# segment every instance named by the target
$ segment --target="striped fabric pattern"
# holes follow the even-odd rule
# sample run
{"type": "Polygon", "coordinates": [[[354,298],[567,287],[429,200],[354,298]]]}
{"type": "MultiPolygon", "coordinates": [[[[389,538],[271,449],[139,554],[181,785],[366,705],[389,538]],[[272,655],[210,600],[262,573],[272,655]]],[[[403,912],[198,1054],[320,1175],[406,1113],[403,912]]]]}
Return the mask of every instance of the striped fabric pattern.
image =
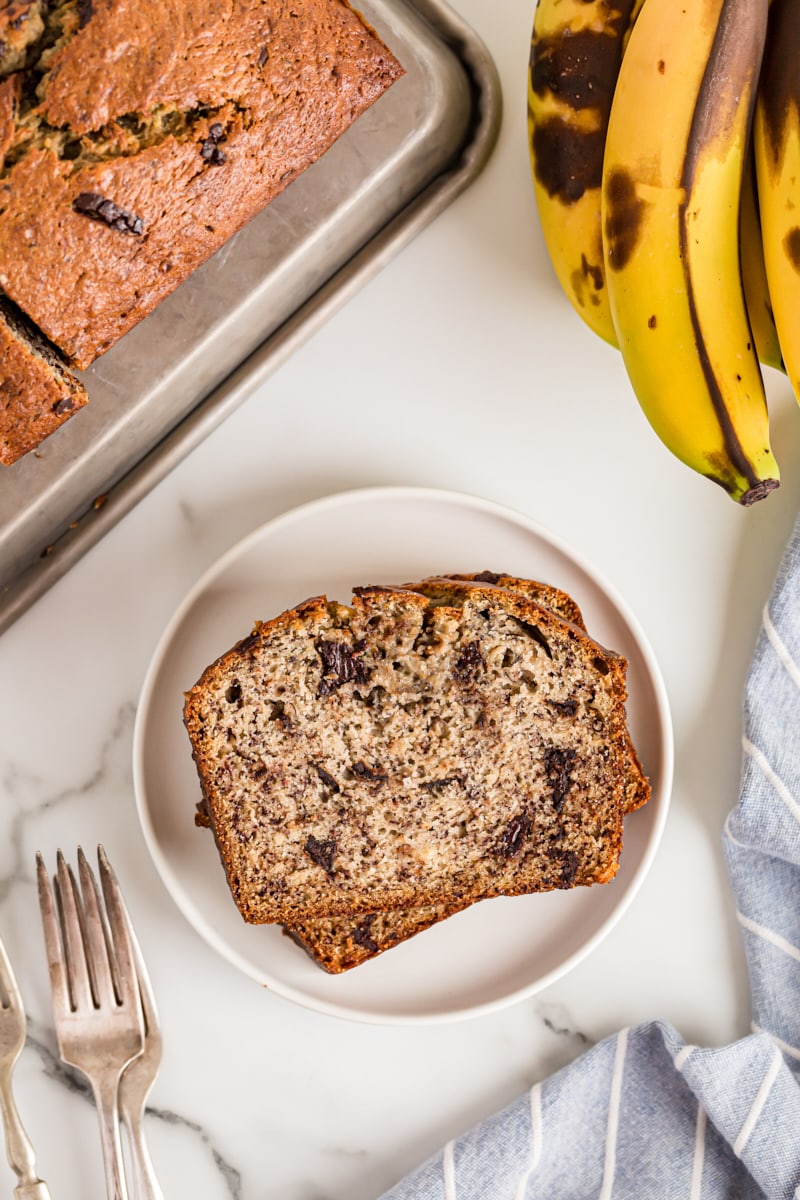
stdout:
{"type": "Polygon", "coordinates": [[[731,1045],[713,1049],[690,1045],[667,1023],[655,1021],[627,1029],[600,1043],[507,1108],[461,1136],[382,1198],[386,1200],[752,1200],[800,1200],[800,523],[799,519],[764,613],[744,696],[741,797],[724,826],[723,847],[747,961],[752,995],[752,1034],[731,1045]]]}

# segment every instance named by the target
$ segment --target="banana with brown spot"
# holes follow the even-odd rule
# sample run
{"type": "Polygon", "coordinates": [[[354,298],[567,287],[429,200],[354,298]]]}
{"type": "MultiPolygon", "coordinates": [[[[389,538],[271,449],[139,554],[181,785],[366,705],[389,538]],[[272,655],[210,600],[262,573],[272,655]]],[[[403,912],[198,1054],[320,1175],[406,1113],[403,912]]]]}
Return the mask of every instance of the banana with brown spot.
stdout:
{"type": "Polygon", "coordinates": [[[646,0],[632,33],[621,66],[610,117],[605,151],[602,202],[606,276],[613,321],[628,374],[642,409],[659,437],[682,462],[722,486],[733,499],[748,506],[778,486],[779,470],[771,450],[765,392],[743,290],[739,234],[741,187],[767,25],[767,0],[646,0]]]}
{"type": "Polygon", "coordinates": [[[800,196],[797,189],[800,176],[800,75],[797,58],[800,35],[800,3],[796,0],[772,0],[764,59],[757,96],[754,129],[754,144],[759,212],[767,279],[779,344],[786,370],[796,397],[800,400],[800,253],[800,196]]]}
{"type": "Polygon", "coordinates": [[[535,197],[547,250],[560,285],[578,313],[595,333],[613,345],[617,344],[606,293],[601,233],[600,193],[606,129],[624,45],[643,0],[538,0],[533,23],[528,84],[528,117],[529,147],[535,197]]]}

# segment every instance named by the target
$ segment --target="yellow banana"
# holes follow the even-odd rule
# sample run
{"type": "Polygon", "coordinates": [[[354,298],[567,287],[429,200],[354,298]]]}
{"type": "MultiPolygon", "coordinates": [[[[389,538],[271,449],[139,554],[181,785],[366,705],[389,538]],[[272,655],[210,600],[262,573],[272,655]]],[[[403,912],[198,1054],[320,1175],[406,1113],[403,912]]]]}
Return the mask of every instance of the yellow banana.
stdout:
{"type": "Polygon", "coordinates": [[[773,312],[767,278],[755,178],[755,162],[751,153],[746,164],[742,192],[740,237],[741,241],[742,274],[745,299],[758,357],[762,363],[781,371],[785,370],[773,312]]]}
{"type": "Polygon", "coordinates": [[[617,337],[635,393],[653,428],[670,450],[687,465],[722,486],[737,501],[748,506],[778,486],[779,472],[770,447],[765,392],[743,296],[739,242],[739,212],[743,169],[748,150],[754,99],[766,32],[768,0],[645,0],[622,61],[607,132],[602,201],[607,286],[617,337]]]}
{"type": "Polygon", "coordinates": [[[796,0],[773,0],[770,9],[766,48],[757,97],[754,127],[754,144],[758,199],[766,272],[776,328],[785,367],[796,397],[800,399],[800,203],[800,82],[797,57],[800,44],[800,3],[796,0]]]}
{"type": "Polygon", "coordinates": [[[528,118],[529,146],[535,197],[546,246],[559,282],[578,313],[597,334],[613,345],[617,344],[606,294],[601,234],[600,195],[603,150],[610,106],[625,42],[643,0],[537,0],[533,26],[528,87],[528,118]]]}

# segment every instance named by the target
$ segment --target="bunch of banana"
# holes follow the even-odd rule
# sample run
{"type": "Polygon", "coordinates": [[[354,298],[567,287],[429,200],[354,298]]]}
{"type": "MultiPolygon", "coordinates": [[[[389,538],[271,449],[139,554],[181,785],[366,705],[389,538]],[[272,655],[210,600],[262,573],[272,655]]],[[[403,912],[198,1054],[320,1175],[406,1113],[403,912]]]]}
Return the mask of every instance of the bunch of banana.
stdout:
{"type": "MultiPolygon", "coordinates": [[[[776,295],[769,251],[762,251],[761,223],[767,224],[757,140],[758,200],[752,182],[752,126],[768,24],[768,0],[644,0],[639,4],[618,0],[616,9],[598,0],[538,0],[532,38],[529,104],[531,157],[535,190],[547,247],[563,288],[590,325],[619,348],[641,408],[664,443],[688,466],[721,485],[733,499],[748,506],[778,486],[779,472],[769,443],[769,420],[759,359],[779,367],[789,356],[769,300],[776,295]],[[575,262],[593,267],[594,305],[576,287],[575,262]]],[[[763,107],[774,168],[774,121],[782,101],[778,97],[763,107]]],[[[798,41],[796,29],[784,48],[787,72],[798,41]]],[[[800,0],[773,0],[773,5],[800,11],[800,0]]],[[[796,106],[793,136],[800,154],[800,122],[796,106]]],[[[800,378],[800,332],[796,333],[797,369],[800,378]]]]}

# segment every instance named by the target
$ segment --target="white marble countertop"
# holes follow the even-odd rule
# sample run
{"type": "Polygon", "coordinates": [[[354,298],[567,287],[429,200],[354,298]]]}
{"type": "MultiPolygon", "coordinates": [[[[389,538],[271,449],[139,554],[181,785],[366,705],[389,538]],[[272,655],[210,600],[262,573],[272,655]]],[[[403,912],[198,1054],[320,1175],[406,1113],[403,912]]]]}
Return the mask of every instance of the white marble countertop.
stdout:
{"type": "MultiPolygon", "coordinates": [[[[745,1034],[750,1026],[747,981],[719,846],[721,826],[738,793],[741,688],[764,602],[800,499],[800,419],[783,379],[769,379],[783,487],[747,512],[670,457],[642,417],[616,354],[585,330],[556,287],[538,230],[528,172],[524,99],[532,6],[526,1],[455,0],[497,60],[506,112],[497,150],[482,176],[0,639],[0,803],[6,835],[0,843],[0,924],[29,1012],[29,1041],[16,1072],[17,1097],[54,1200],[87,1200],[104,1194],[99,1141],[86,1086],[60,1065],[56,1050],[34,881],[34,854],[104,843],[120,877],[147,958],[162,1018],[166,1053],[146,1124],[165,1195],[210,1200],[371,1200],[447,1140],[617,1028],[652,1018],[666,1018],[691,1042],[716,1045],[745,1034]],[[132,788],[131,743],[138,693],[155,643],[176,606],[197,577],[243,534],[298,503],[344,489],[379,484],[420,484],[478,494],[527,513],[597,564],[639,617],[662,667],[674,720],[676,756],[672,806],[660,850],[635,902],[604,942],[563,980],[526,1001],[468,1022],[403,1027],[360,1024],[311,1012],[261,988],[208,948],[173,905],[152,863],[138,824],[132,788]]],[[[10,1194],[13,1178],[2,1163],[0,1188],[10,1194]]]]}

